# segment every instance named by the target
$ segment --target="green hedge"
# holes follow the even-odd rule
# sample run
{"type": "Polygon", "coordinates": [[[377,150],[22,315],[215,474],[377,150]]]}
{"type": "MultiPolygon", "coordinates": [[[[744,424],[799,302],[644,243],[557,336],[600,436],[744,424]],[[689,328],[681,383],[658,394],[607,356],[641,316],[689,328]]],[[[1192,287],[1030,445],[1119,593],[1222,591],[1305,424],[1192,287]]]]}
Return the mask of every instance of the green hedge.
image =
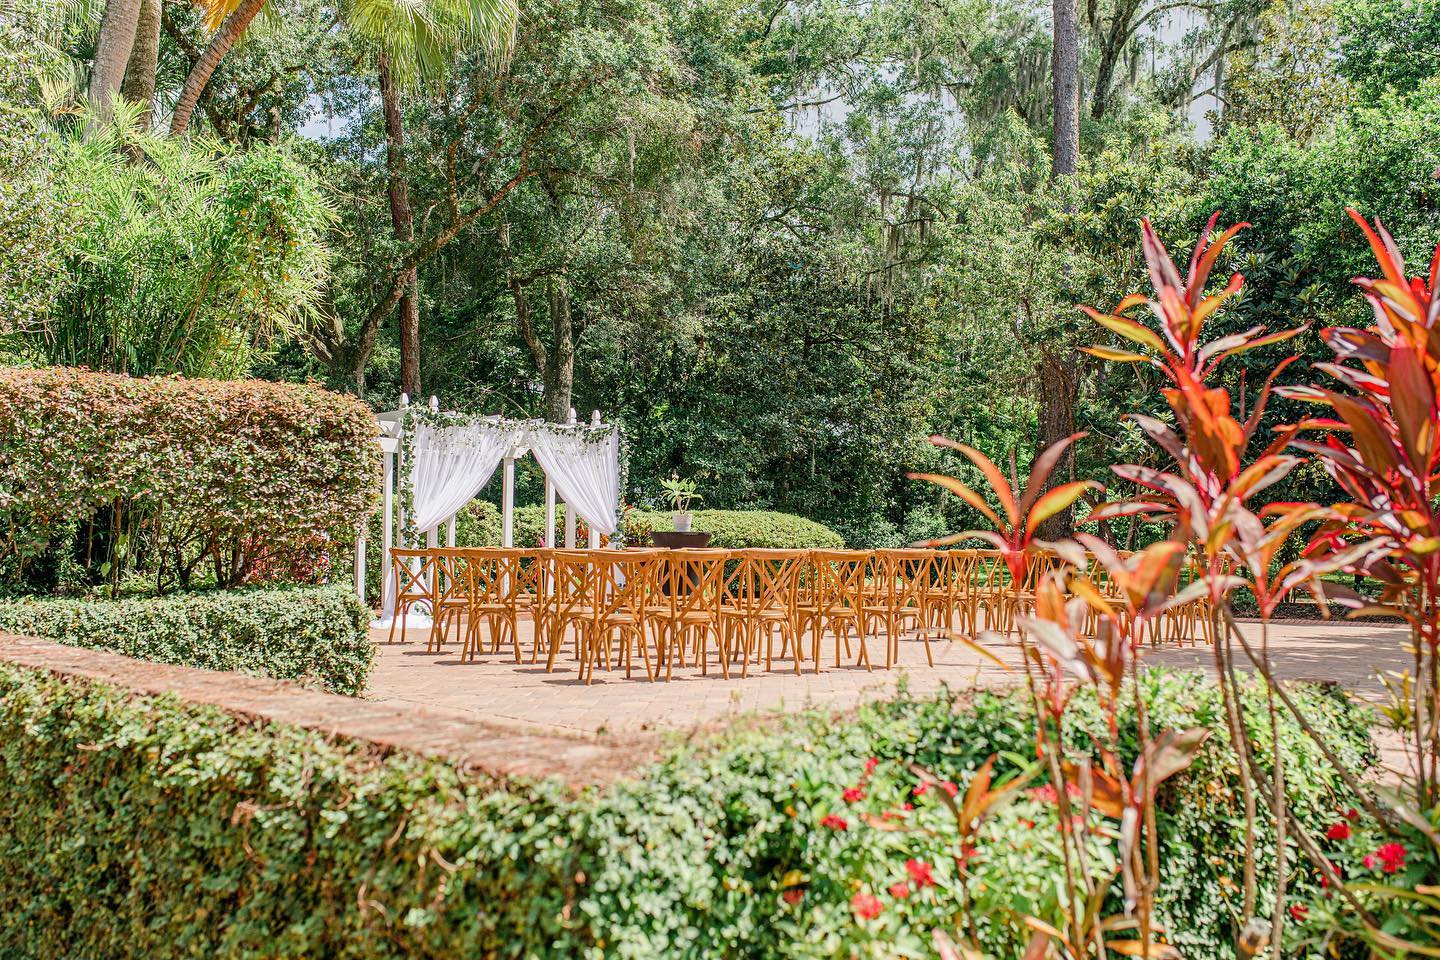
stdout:
{"type": "Polygon", "coordinates": [[[0,577],[46,592],[57,586],[113,581],[130,571],[144,571],[163,587],[211,578],[225,585],[240,583],[262,567],[278,578],[292,562],[309,571],[321,555],[333,555],[354,543],[358,522],[379,503],[380,460],[374,416],[361,401],[308,384],[128,377],[68,368],[0,369],[0,577]]]}
{"type": "MultiPolygon", "coordinates": [[[[550,784],[498,783],[404,753],[387,755],[285,726],[245,723],[218,711],[0,664],[0,928],[0,941],[27,957],[179,958],[619,957],[636,958],[930,956],[929,930],[954,924],[954,823],[933,795],[915,797],[908,763],[918,761],[961,784],[993,752],[1003,777],[1033,758],[1033,734],[1024,697],[981,694],[967,705],[947,695],[870,704],[851,716],[805,713],[777,729],[743,729],[713,747],[684,749],[623,785],[574,797],[550,784]],[[898,898],[889,887],[906,879],[909,858],[932,864],[939,886],[898,898]],[[856,892],[880,897],[882,916],[859,923],[849,909],[856,892]],[[821,825],[831,815],[845,819],[845,830],[821,825]],[[844,790],[863,784],[863,796],[846,801],[844,790]]],[[[1168,929],[1188,959],[1233,956],[1224,878],[1240,871],[1240,805],[1223,731],[1218,728],[1193,768],[1162,788],[1163,909],[1168,929]]],[[[1053,920],[1059,861],[1049,837],[1054,808],[1036,791],[1023,794],[987,825],[967,888],[984,915],[980,934],[994,957],[1019,955],[1016,908],[1053,920]]],[[[1290,756],[1292,805],[1307,820],[1324,825],[1350,803],[1299,730],[1281,729],[1290,756]]],[[[1146,676],[1157,725],[1220,725],[1217,691],[1194,675],[1146,676]]],[[[1348,758],[1367,756],[1366,713],[1339,696],[1298,688],[1297,695],[1348,758]]],[[[1081,693],[1072,727],[1079,743],[1103,721],[1081,693]]],[[[1246,708],[1257,721],[1264,715],[1261,694],[1251,689],[1246,708]]],[[[1274,858],[1262,839],[1260,877],[1274,858]]],[[[1309,880],[1299,875],[1292,886],[1303,897],[1309,880]]]]}
{"type": "MultiPolygon", "coordinates": [[[[846,545],[840,534],[820,523],[795,515],[772,511],[754,510],[701,510],[692,513],[692,530],[712,533],[710,545],[717,548],[736,549],[759,548],[786,549],[841,549],[846,545]]],[[[659,512],[636,512],[627,517],[627,526],[644,530],[673,530],[672,514],[659,512]]]]}
{"type": "MultiPolygon", "coordinates": [[[[771,511],[705,510],[693,512],[692,530],[712,532],[711,545],[718,548],[839,549],[844,548],[844,540],[838,533],[822,524],[794,515],[771,511]]],[[[459,516],[457,523],[457,544],[463,546],[499,546],[502,531],[500,511],[487,501],[473,501],[459,516]]],[[[544,535],[544,506],[531,505],[516,508],[514,519],[514,542],[517,547],[537,547],[544,535]]],[[[673,525],[670,513],[633,511],[623,518],[622,531],[631,543],[645,540],[651,530],[669,530],[673,525]]],[[[563,509],[556,508],[556,539],[563,536],[563,509]]],[[[577,542],[585,543],[586,527],[582,520],[577,526],[577,542]]]]}
{"type": "Polygon", "coordinates": [[[145,660],[216,670],[229,670],[318,684],[331,692],[356,695],[363,691],[372,666],[374,650],[368,635],[369,610],[347,590],[336,586],[259,588],[108,600],[33,598],[0,601],[0,630],[56,640],[70,645],[109,650],[145,660]]]}

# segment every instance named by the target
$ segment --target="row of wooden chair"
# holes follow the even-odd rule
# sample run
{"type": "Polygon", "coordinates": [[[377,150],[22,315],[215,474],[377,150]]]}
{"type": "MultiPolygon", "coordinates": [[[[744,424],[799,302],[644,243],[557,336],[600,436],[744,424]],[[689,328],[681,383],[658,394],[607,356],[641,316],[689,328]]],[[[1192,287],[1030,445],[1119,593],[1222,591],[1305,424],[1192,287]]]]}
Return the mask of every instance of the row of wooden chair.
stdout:
{"type": "MultiPolygon", "coordinates": [[[[530,663],[544,656],[548,671],[569,640],[587,683],[597,663],[632,671],[637,653],[648,677],[671,677],[676,663],[709,671],[713,653],[725,677],[737,665],[742,677],[762,661],[768,672],[776,659],[789,659],[797,674],[807,658],[818,673],[825,638],[831,639],[835,666],[852,657],[857,665],[873,669],[870,641],[884,639],[883,667],[897,664],[906,635],[922,640],[928,662],[934,666],[931,638],[990,630],[1009,635],[1033,601],[1033,582],[1061,563],[1057,556],[1037,556],[1026,584],[1014,585],[997,550],[610,550],[433,548],[392,551],[392,566],[399,589],[391,641],[398,623],[403,638],[409,609],[421,605],[433,613],[428,648],[437,651],[454,636],[462,637],[461,657],[472,660],[483,651],[486,631],[492,655],[508,645],[517,663],[523,661],[519,623],[528,618],[534,625],[530,663]]],[[[1208,618],[1189,608],[1153,626],[1152,642],[1178,638],[1208,626],[1208,618]]],[[[1099,577],[1096,586],[1106,593],[1112,588],[1099,577]]]]}

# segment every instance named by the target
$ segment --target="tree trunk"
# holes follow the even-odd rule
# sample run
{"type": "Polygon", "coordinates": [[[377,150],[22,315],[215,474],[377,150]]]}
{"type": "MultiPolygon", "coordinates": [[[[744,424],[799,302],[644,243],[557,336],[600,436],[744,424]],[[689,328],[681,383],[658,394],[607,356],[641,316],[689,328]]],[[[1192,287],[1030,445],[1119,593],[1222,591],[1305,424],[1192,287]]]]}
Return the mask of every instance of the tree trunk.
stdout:
{"type": "Polygon", "coordinates": [[[253,19],[265,5],[266,0],[242,0],[239,6],[226,18],[206,49],[187,77],[175,107],[171,125],[171,135],[180,136],[187,132],[192,117],[207,84],[235,41],[242,36],[253,19]]]}
{"type": "Polygon", "coordinates": [[[1114,85],[1114,77],[1123,49],[1122,43],[1112,36],[1103,41],[1091,103],[1091,117],[1096,121],[1102,119],[1108,110],[1111,92],[1114,85]]]}
{"type": "MultiPolygon", "coordinates": [[[[401,244],[408,245],[413,241],[413,215],[409,197],[405,153],[405,137],[397,84],[386,54],[377,55],[377,68],[386,134],[387,190],[395,237],[401,244]]],[[[399,301],[399,323],[401,362],[401,388],[413,398],[420,396],[420,332],[418,282],[418,270],[411,270],[406,281],[405,292],[399,301]]]]}
{"type": "MultiPolygon", "coordinates": [[[[1078,391],[1078,378],[1074,354],[1060,355],[1048,349],[1043,352],[1039,369],[1039,444],[1037,453],[1075,433],[1075,408],[1078,391]]],[[[1073,509],[1067,509],[1043,522],[1036,533],[1042,539],[1053,540],[1069,537],[1074,534],[1073,509]]],[[[1067,449],[1051,475],[1047,487],[1053,487],[1073,479],[1073,446],[1067,449]]]]}
{"type": "Polygon", "coordinates": [[[1053,172],[1056,177],[1074,174],[1077,167],[1079,148],[1079,38],[1075,0],[1052,0],[1053,26],[1052,71],[1053,127],[1053,172]]]}
{"type": "Polygon", "coordinates": [[[88,99],[100,118],[107,120],[113,116],[112,100],[120,90],[135,40],[141,4],[141,0],[109,0],[102,16],[88,90],[88,99]]]}
{"type": "Polygon", "coordinates": [[[141,105],[139,123],[142,129],[148,132],[151,126],[160,40],[162,0],[141,0],[134,42],[120,91],[127,100],[141,105]]]}
{"type": "Polygon", "coordinates": [[[562,277],[554,277],[550,284],[550,309],[552,328],[551,354],[544,370],[544,388],[547,418],[553,422],[566,422],[573,403],[574,345],[569,296],[562,277]]]}

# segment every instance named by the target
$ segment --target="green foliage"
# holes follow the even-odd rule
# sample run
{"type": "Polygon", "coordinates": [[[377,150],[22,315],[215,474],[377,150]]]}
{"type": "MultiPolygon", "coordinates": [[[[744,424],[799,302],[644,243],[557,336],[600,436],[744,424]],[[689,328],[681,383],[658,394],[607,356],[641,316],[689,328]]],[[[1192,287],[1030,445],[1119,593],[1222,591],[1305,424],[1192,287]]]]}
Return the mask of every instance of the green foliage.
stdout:
{"type": "MultiPolygon", "coordinates": [[[[781,549],[838,549],[846,545],[841,535],[822,524],[795,515],[763,510],[702,510],[693,512],[691,530],[712,533],[710,546],[729,549],[764,548],[781,549]]],[[[631,522],[647,522],[652,530],[665,530],[673,527],[669,513],[637,513],[631,522]]]]}
{"type": "Polygon", "coordinates": [[[1440,77],[1440,4],[1435,0],[1340,0],[1336,3],[1340,29],[1339,72],[1351,80],[1366,98],[1376,98],[1388,93],[1411,94],[1424,89],[1428,83],[1440,77]]]}
{"type": "Polygon", "coordinates": [[[18,0],[0,10],[0,334],[36,330],[43,321],[55,296],[72,211],[55,194],[54,138],[44,119],[45,89],[58,72],[69,71],[65,56],[50,43],[57,15],[37,0],[18,0]]]}
{"type": "Polygon", "coordinates": [[[274,344],[297,334],[312,315],[329,269],[324,235],[333,218],[313,176],[282,149],[258,146],[240,154],[213,142],[164,139],[128,128],[123,115],[116,124],[61,137],[55,151],[55,201],[72,212],[73,231],[66,238],[64,271],[56,281],[54,301],[42,328],[21,330],[17,344],[45,363],[75,365],[139,375],[177,373],[190,376],[239,377],[274,344]]]}
{"type": "Polygon", "coordinates": [[[331,692],[352,695],[363,693],[375,653],[367,632],[371,613],[347,588],[324,586],[259,588],[117,599],[24,598],[0,601],[0,630],[56,640],[72,646],[109,650],[145,660],[223,671],[232,671],[313,683],[331,692]]]}
{"type": "Polygon", "coordinates": [[[374,416],[359,401],[308,385],[136,378],[56,367],[47,370],[0,370],[0,513],[4,520],[0,559],[9,583],[54,588],[70,565],[79,564],[79,584],[104,580],[117,585],[123,570],[149,576],[157,587],[186,586],[210,562],[217,583],[238,584],[264,560],[330,554],[354,542],[357,522],[376,507],[380,468],[374,416]]]}
{"type": "MultiPolygon", "coordinates": [[[[353,957],[830,957],[898,947],[925,956],[931,928],[952,924],[958,887],[953,826],[933,787],[917,796],[909,764],[917,761],[961,788],[992,753],[1002,780],[1031,768],[1035,740],[1024,695],[912,698],[869,704],[849,718],[813,712],[789,718],[780,728],[741,727],[713,747],[686,747],[630,782],[573,797],[547,784],[496,784],[402,752],[382,757],[353,744],[277,725],[258,725],[168,698],[127,697],[110,688],[0,665],[0,860],[11,879],[0,894],[0,933],[28,955],[180,956],[353,957]],[[850,902],[857,893],[876,896],[881,912],[875,920],[857,920],[850,902]],[[909,859],[929,865],[935,886],[916,881],[909,859]],[[830,814],[845,820],[844,829],[820,824],[830,814]]],[[[1189,958],[1232,957],[1227,903],[1240,868],[1240,804],[1215,688],[1188,673],[1145,677],[1156,726],[1201,724],[1215,731],[1195,767],[1165,784],[1161,801],[1167,927],[1189,958]]],[[[1024,938],[1018,913],[1055,919],[1059,871],[1051,805],[1039,788],[1018,796],[985,826],[965,883],[984,920],[981,938],[997,958],[1015,956],[1024,938]]],[[[1296,813],[1322,828],[1347,801],[1296,727],[1282,727],[1292,764],[1315,775],[1290,781],[1296,813]]],[[[1369,755],[1364,712],[1336,695],[1297,687],[1295,693],[1349,759],[1369,755]]],[[[1102,715],[1082,692],[1076,714],[1097,725],[1102,715]]],[[[1251,688],[1246,709],[1262,715],[1261,693],[1251,688]]],[[[1095,864],[1107,862],[1097,835],[1095,864]]],[[[1077,725],[1076,747],[1090,744],[1077,725]]]]}

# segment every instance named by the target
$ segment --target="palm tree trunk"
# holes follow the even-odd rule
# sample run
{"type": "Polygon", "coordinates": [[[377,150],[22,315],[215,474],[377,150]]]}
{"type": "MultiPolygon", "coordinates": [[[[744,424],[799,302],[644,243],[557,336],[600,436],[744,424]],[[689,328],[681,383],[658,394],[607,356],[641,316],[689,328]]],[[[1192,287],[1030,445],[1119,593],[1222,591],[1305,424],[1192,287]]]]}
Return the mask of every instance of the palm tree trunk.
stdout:
{"type": "Polygon", "coordinates": [[[120,91],[126,99],[141,105],[139,120],[142,129],[148,131],[151,124],[159,49],[162,0],[141,0],[134,42],[120,91]]]}
{"type": "Polygon", "coordinates": [[[1074,174],[1077,166],[1079,147],[1079,35],[1075,0],[1052,0],[1053,28],[1052,69],[1053,129],[1053,174],[1058,177],[1074,174]]]}
{"type": "MultiPolygon", "coordinates": [[[[408,194],[405,152],[405,137],[397,85],[386,54],[382,53],[377,56],[377,68],[386,133],[387,151],[387,188],[395,236],[403,245],[413,241],[413,215],[408,194]]],[[[402,389],[413,398],[420,395],[420,330],[418,288],[418,272],[412,270],[406,281],[406,287],[399,304],[399,321],[402,389]]]]}
{"type": "Polygon", "coordinates": [[[241,4],[226,18],[206,49],[187,77],[174,111],[170,132],[174,136],[184,135],[187,131],[192,117],[207,84],[235,41],[244,34],[250,23],[264,6],[267,0],[242,0],[241,4]]]}
{"type": "Polygon", "coordinates": [[[100,117],[107,120],[113,115],[112,98],[119,92],[135,40],[141,0],[109,0],[103,13],[88,90],[88,99],[100,117]]]}

